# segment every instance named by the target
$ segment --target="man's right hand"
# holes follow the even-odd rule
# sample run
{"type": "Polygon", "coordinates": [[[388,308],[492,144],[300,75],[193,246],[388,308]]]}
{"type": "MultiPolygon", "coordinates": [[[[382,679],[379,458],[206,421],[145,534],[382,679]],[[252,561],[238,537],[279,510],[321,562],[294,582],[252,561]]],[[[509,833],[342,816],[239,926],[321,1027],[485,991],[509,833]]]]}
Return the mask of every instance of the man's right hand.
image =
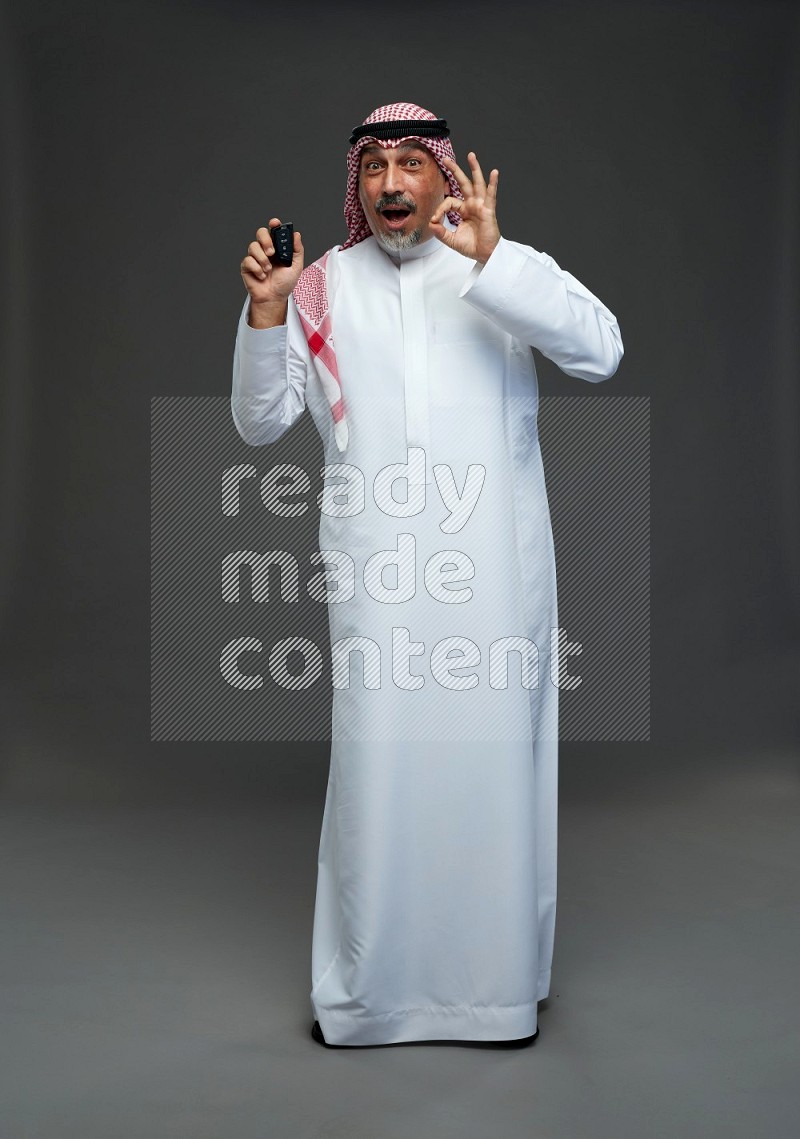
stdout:
{"type": "Polygon", "coordinates": [[[271,259],[275,252],[269,229],[281,223],[279,218],[270,218],[268,226],[257,229],[255,240],[249,245],[247,254],[240,266],[241,275],[250,297],[248,323],[254,328],[268,328],[285,323],[288,298],[295,286],[303,268],[303,249],[300,232],[295,231],[292,266],[274,265],[271,259]]]}

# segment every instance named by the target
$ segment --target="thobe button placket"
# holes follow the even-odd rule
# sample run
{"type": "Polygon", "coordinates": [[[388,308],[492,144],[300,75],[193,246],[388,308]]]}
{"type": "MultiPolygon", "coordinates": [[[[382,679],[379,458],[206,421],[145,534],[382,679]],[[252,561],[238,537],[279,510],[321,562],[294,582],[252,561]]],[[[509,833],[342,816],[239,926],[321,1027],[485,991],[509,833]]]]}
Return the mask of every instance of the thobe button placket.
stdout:
{"type": "Polygon", "coordinates": [[[425,453],[426,484],[433,481],[430,450],[430,423],[428,409],[428,360],[424,281],[426,257],[404,261],[400,265],[400,288],[403,329],[405,412],[406,424],[406,447],[421,447],[425,453]]]}

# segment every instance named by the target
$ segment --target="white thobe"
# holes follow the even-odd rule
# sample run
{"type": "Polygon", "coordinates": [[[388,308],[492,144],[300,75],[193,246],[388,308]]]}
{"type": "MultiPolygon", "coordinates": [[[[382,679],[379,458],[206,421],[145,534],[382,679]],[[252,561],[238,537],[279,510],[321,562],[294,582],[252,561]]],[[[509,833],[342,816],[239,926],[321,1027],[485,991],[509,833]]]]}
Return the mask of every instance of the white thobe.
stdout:
{"type": "Polygon", "coordinates": [[[366,1045],[421,1040],[499,1040],[531,1036],[537,1029],[537,1003],[549,993],[556,904],[558,656],[554,549],[537,428],[538,388],[532,345],[572,376],[595,382],[614,374],[623,352],[617,319],[591,292],[544,253],[503,238],[483,267],[434,239],[400,255],[388,255],[373,237],[328,257],[328,287],[334,339],[350,435],[345,453],[337,450],[330,406],[315,373],[293,301],[284,327],[256,331],[247,324],[248,298],[242,309],[234,356],[232,412],[242,439],[256,446],[277,440],[308,406],[325,445],[325,484],[348,512],[358,496],[342,465],[362,473],[366,490],[358,513],[322,513],[319,549],[349,554],[356,576],[328,609],[333,646],[352,636],[365,651],[350,653],[349,687],[334,687],[331,760],[320,841],[312,950],[312,1010],[330,1044],[366,1045]],[[374,553],[403,550],[394,576],[369,560],[374,553]],[[492,657],[492,646],[504,637],[528,648],[492,657]],[[456,495],[462,495],[472,511],[458,515],[456,495]],[[386,490],[397,473],[409,477],[386,490]]]}

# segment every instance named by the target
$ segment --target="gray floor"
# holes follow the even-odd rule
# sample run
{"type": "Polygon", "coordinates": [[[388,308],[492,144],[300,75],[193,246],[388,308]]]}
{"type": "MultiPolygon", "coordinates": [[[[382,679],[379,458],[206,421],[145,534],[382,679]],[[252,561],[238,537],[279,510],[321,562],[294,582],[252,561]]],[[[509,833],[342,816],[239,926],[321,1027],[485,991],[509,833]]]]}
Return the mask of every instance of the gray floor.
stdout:
{"type": "MultiPolygon", "coordinates": [[[[797,768],[788,753],[675,758],[643,746],[563,748],[560,835],[560,895],[553,991],[540,1016],[541,1037],[532,1048],[511,1052],[437,1044],[329,1051],[309,1039],[310,934],[325,768],[318,760],[298,761],[274,777],[249,782],[231,757],[231,795],[203,793],[212,783],[174,783],[159,803],[142,795],[94,795],[93,805],[12,785],[3,814],[3,1136],[12,1139],[290,1138],[295,1139],[468,1139],[487,1136],[586,1139],[668,1136],[793,1138],[800,1118],[798,1080],[797,768]]],[[[180,762],[191,770],[191,748],[180,762]]]]}

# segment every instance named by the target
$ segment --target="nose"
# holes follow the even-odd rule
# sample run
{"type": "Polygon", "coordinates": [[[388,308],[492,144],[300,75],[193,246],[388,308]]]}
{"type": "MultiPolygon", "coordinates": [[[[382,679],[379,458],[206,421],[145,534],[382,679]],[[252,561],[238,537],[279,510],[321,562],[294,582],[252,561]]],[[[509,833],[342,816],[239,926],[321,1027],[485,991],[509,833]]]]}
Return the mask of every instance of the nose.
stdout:
{"type": "Polygon", "coordinates": [[[386,167],[382,181],[382,193],[385,195],[391,195],[402,191],[403,187],[402,174],[400,170],[389,162],[386,167]]]}

